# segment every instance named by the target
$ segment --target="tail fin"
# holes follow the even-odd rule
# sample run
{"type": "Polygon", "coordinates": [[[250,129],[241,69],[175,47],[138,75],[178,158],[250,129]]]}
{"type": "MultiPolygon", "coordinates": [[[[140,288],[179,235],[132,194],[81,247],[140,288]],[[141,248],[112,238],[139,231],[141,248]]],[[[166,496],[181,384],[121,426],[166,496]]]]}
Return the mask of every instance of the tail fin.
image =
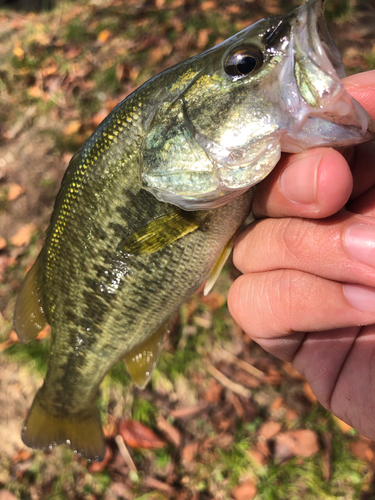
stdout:
{"type": "Polygon", "coordinates": [[[22,440],[28,447],[39,449],[50,449],[55,446],[65,443],[72,448],[75,452],[89,460],[101,461],[104,457],[105,451],[105,442],[100,420],[99,409],[95,406],[84,412],[77,414],[57,415],[50,412],[43,406],[43,387],[37,393],[22,430],[22,440]]]}

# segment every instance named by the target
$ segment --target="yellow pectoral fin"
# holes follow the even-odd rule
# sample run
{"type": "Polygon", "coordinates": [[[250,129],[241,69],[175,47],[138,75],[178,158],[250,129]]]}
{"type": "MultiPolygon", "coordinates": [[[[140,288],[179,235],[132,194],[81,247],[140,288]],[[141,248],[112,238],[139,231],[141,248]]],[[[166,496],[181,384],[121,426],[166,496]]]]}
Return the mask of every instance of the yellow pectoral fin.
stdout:
{"type": "Polygon", "coordinates": [[[202,221],[195,220],[192,214],[179,210],[157,218],[151,221],[139,229],[123,240],[119,247],[121,251],[132,254],[139,255],[146,253],[153,253],[164,248],[189,233],[195,230],[201,225],[202,221]]]}
{"type": "Polygon", "coordinates": [[[16,304],[14,320],[14,324],[17,334],[21,341],[27,342],[37,337],[38,333],[47,325],[47,322],[43,308],[42,297],[39,273],[39,262],[37,261],[28,273],[24,282],[16,304]]]}
{"type": "Polygon", "coordinates": [[[208,277],[204,288],[203,295],[206,296],[211,291],[219,276],[221,271],[231,252],[238,234],[238,230],[227,243],[223,249],[217,261],[211,270],[208,277]]]}
{"type": "Polygon", "coordinates": [[[165,324],[154,333],[154,334],[145,341],[127,353],[124,359],[126,366],[133,381],[139,388],[143,389],[147,384],[151,378],[154,369],[158,360],[162,347],[162,340],[165,329],[165,324]]]}

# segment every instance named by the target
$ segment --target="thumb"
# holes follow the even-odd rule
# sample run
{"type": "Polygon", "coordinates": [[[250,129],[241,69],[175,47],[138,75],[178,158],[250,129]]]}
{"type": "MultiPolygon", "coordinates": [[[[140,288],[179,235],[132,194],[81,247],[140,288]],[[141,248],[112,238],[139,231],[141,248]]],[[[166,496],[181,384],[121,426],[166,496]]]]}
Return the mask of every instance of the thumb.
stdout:
{"type": "Polygon", "coordinates": [[[364,107],[374,120],[375,118],[375,70],[365,72],[353,75],[343,79],[343,82],[347,91],[364,107]]]}

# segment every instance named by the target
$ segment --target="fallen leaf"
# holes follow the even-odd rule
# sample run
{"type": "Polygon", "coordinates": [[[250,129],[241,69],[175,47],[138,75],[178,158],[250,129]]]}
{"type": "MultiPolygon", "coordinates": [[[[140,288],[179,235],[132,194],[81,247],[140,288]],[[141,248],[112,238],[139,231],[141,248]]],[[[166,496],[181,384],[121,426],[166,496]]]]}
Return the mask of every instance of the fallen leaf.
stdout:
{"type": "Polygon", "coordinates": [[[283,397],[279,396],[277,396],[273,401],[271,405],[271,410],[276,410],[280,409],[284,405],[284,401],[283,397]]]}
{"type": "Polygon", "coordinates": [[[34,232],[35,232],[37,228],[36,228],[35,224],[31,223],[22,227],[10,240],[11,244],[18,247],[29,244],[32,236],[34,232]]]}
{"type": "Polygon", "coordinates": [[[209,385],[208,389],[205,392],[203,396],[205,400],[206,401],[210,403],[216,403],[220,401],[222,397],[223,389],[222,385],[218,383],[215,379],[211,379],[209,385]]]}
{"type": "Polygon", "coordinates": [[[42,90],[39,86],[35,85],[28,89],[28,93],[30,97],[32,97],[36,99],[41,98],[43,94],[42,90]]]}
{"type": "Polygon", "coordinates": [[[100,462],[94,462],[90,464],[88,469],[90,473],[101,472],[106,468],[113,457],[113,452],[111,448],[107,442],[106,444],[106,449],[104,459],[100,462]]]}
{"type": "Polygon", "coordinates": [[[368,462],[373,462],[374,460],[374,452],[371,448],[371,440],[369,443],[362,441],[355,441],[357,442],[353,442],[349,443],[349,449],[353,455],[354,455],[361,460],[368,462]]]}
{"type": "Polygon", "coordinates": [[[317,398],[311,389],[311,388],[307,381],[303,383],[303,389],[305,397],[312,403],[316,403],[317,402],[317,398]]]}
{"type": "Polygon", "coordinates": [[[250,459],[254,460],[259,464],[263,466],[267,463],[266,457],[260,452],[257,450],[249,450],[248,453],[250,459]]]}
{"type": "Polygon", "coordinates": [[[16,343],[20,343],[20,341],[15,330],[12,330],[9,334],[8,339],[2,343],[0,345],[0,352],[1,352],[7,349],[11,346],[16,343]]]}
{"type": "Polygon", "coordinates": [[[258,433],[260,438],[261,437],[265,439],[265,440],[269,440],[273,438],[281,430],[282,426],[279,422],[272,421],[268,421],[263,424],[260,428],[258,433]]]}
{"type": "Polygon", "coordinates": [[[24,53],[23,49],[19,46],[15,46],[13,50],[14,55],[20,60],[22,60],[24,57],[24,53]]]}
{"type": "Polygon", "coordinates": [[[190,417],[194,416],[203,411],[208,407],[207,403],[204,403],[197,406],[193,406],[189,407],[175,409],[170,411],[170,415],[174,417],[175,418],[181,418],[181,419],[190,417]]]}
{"type": "Polygon", "coordinates": [[[339,417],[333,416],[334,419],[336,423],[339,427],[341,431],[345,434],[349,432],[353,429],[350,425],[343,421],[338,418],[339,417]]]}
{"type": "Polygon", "coordinates": [[[251,479],[248,479],[238,486],[233,489],[231,494],[234,499],[237,500],[252,500],[257,494],[257,488],[254,483],[251,479]]]}
{"type": "Polygon", "coordinates": [[[153,449],[162,448],[167,444],[160,439],[158,435],[151,429],[145,425],[138,421],[125,419],[120,421],[118,431],[121,436],[126,444],[133,448],[153,449]]]}
{"type": "Polygon", "coordinates": [[[100,43],[104,43],[108,41],[112,34],[108,29],[105,29],[99,32],[97,39],[100,43]]]}
{"type": "Polygon", "coordinates": [[[292,378],[299,381],[304,381],[305,379],[293,366],[291,363],[287,362],[284,362],[282,366],[283,370],[292,378]]]}
{"type": "Polygon", "coordinates": [[[199,448],[199,443],[197,442],[191,442],[184,446],[181,453],[181,457],[182,461],[187,462],[193,462],[198,452],[199,448]]]}
{"type": "Polygon", "coordinates": [[[295,456],[310,457],[319,451],[318,439],[316,434],[310,430],[295,430],[279,434],[276,438],[275,443],[275,462],[280,463],[286,461],[295,456]]]}
{"type": "Polygon", "coordinates": [[[175,492],[174,488],[169,485],[168,484],[150,476],[146,476],[142,481],[142,485],[152,489],[155,489],[159,491],[163,491],[166,493],[171,495],[175,493],[175,492]]]}
{"type": "Polygon", "coordinates": [[[73,120],[68,123],[68,124],[64,129],[64,133],[66,136],[70,136],[75,134],[80,130],[81,126],[81,121],[79,120],[73,120]]]}
{"type": "Polygon", "coordinates": [[[6,239],[0,236],[0,251],[5,249],[7,244],[6,239]]]}
{"type": "Polygon", "coordinates": [[[206,46],[208,42],[209,36],[212,32],[212,30],[211,29],[205,28],[206,29],[201,29],[198,34],[198,38],[197,47],[200,49],[204,49],[206,46]]]}
{"type": "Polygon", "coordinates": [[[157,419],[157,426],[160,431],[164,434],[167,440],[177,448],[181,445],[181,441],[182,439],[180,431],[169,422],[163,416],[159,415],[157,419]]]}
{"type": "Polygon", "coordinates": [[[211,0],[208,0],[200,4],[200,9],[203,11],[211,10],[215,10],[217,7],[217,5],[215,1],[211,0]]]}
{"type": "Polygon", "coordinates": [[[51,331],[51,327],[48,325],[40,331],[36,338],[38,340],[43,340],[49,336],[51,331]]]}
{"type": "Polygon", "coordinates": [[[0,490],[0,500],[17,500],[17,499],[10,491],[6,490],[0,490]]]}
{"type": "Polygon", "coordinates": [[[33,454],[30,450],[22,449],[20,449],[12,458],[12,463],[16,463],[23,462],[32,458],[33,454]]]}
{"type": "Polygon", "coordinates": [[[203,296],[203,294],[200,298],[201,302],[208,306],[212,311],[214,311],[218,309],[224,305],[226,301],[226,299],[224,295],[220,293],[216,292],[210,292],[207,296],[203,296]]]}
{"type": "Polygon", "coordinates": [[[12,201],[15,200],[21,195],[25,192],[25,189],[21,186],[15,183],[11,183],[8,188],[7,199],[8,201],[12,201]]]}

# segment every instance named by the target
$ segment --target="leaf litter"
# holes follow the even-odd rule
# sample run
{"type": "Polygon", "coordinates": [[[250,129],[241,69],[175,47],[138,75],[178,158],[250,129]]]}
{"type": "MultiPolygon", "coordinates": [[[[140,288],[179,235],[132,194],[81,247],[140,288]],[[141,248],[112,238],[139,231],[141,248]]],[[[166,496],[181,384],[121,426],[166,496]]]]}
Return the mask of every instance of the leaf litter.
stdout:
{"type": "MultiPolygon", "coordinates": [[[[2,36],[0,80],[0,404],[5,411],[0,412],[0,500],[52,498],[82,499],[177,500],[249,500],[338,498],[357,499],[371,498],[374,475],[374,444],[322,409],[305,380],[289,365],[274,359],[247,338],[230,317],[226,305],[227,290],[238,273],[229,262],[212,293],[205,298],[200,291],[182,307],[149,386],[143,391],[134,389],[122,363],[116,365],[103,383],[100,402],[106,440],[106,453],[103,462],[89,464],[62,447],[47,453],[26,449],[20,439],[20,429],[33,395],[41,383],[48,355],[49,329],[44,330],[32,344],[19,344],[12,326],[13,307],[24,275],[39,253],[56,194],[69,158],[115,105],[152,75],[222,40],[256,20],[291,8],[293,1],[248,2],[183,0],[79,0],[61,2],[53,12],[29,13],[0,9],[0,32],[2,36]]],[[[349,72],[375,67],[374,10],[353,10],[354,2],[327,1],[327,14],[339,24],[333,28],[349,72]],[[357,24],[347,21],[351,15],[357,24]]]]}

